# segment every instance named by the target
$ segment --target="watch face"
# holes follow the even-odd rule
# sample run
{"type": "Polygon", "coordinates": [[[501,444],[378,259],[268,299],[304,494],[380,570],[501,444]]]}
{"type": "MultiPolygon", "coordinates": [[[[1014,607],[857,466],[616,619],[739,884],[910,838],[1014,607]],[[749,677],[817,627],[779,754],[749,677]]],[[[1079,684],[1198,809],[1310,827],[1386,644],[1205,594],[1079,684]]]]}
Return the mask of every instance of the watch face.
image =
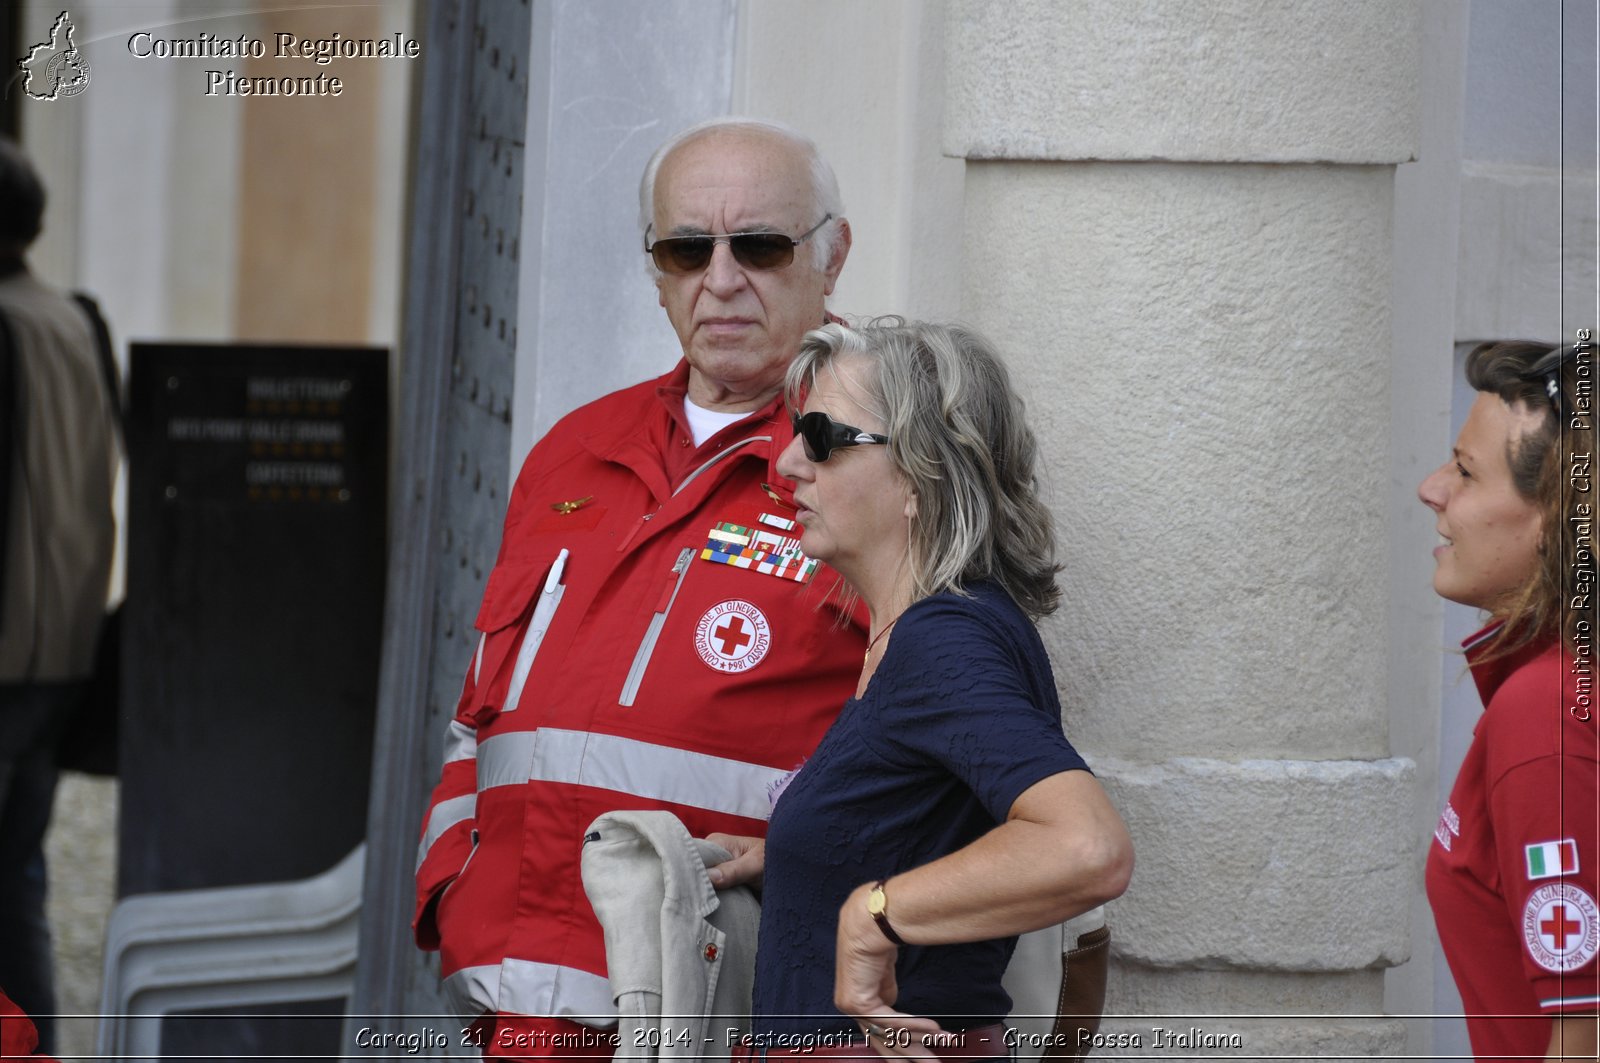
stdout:
{"type": "Polygon", "coordinates": [[[869,914],[880,917],[886,909],[886,897],[881,887],[875,887],[869,894],[867,903],[869,914]]]}

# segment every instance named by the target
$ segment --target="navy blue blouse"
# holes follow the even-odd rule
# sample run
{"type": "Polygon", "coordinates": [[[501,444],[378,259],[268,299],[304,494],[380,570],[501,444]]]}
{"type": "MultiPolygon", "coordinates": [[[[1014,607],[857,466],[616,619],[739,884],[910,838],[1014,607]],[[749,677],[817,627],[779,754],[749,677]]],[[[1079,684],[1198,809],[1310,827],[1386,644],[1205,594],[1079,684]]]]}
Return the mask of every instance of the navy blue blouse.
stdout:
{"type": "MultiPolygon", "coordinates": [[[[896,623],[883,659],[863,696],[852,699],[778,800],[769,824],[752,1028],[757,1036],[795,1036],[857,1029],[833,1005],[837,911],[855,887],[919,867],[966,845],[1004,821],[1018,795],[1051,774],[1088,767],[1062,734],[1059,703],[1049,662],[1033,623],[999,586],[986,583],[970,588],[971,598],[945,593],[915,602],[896,623]]],[[[1015,937],[968,944],[901,947],[897,961],[898,1011],[935,1018],[949,1031],[1000,1021],[1012,1004],[999,982],[1015,945],[1015,937]]]]}

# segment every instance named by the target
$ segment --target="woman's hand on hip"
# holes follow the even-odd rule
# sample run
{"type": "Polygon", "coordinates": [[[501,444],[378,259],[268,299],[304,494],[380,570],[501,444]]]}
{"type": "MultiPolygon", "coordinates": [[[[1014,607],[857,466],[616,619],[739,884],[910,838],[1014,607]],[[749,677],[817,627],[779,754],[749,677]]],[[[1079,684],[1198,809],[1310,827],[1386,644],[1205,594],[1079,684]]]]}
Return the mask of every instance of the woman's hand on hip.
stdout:
{"type": "Polygon", "coordinates": [[[836,944],[835,1005],[862,1028],[875,1052],[888,1058],[936,1061],[936,1057],[927,1046],[924,1039],[942,1031],[933,1020],[904,1014],[892,1008],[899,994],[894,970],[898,949],[880,930],[866,908],[871,885],[864,884],[852,892],[840,910],[836,944]]]}

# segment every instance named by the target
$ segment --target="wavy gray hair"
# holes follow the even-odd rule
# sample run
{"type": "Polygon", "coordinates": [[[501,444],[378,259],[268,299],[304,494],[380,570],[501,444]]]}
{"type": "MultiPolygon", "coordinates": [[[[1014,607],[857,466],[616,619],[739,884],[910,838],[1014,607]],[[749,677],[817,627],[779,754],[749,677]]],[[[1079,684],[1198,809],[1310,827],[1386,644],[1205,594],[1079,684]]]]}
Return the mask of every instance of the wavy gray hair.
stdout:
{"type": "Polygon", "coordinates": [[[807,333],[786,377],[786,400],[797,411],[818,377],[840,358],[860,358],[873,369],[864,376],[868,394],[855,400],[884,420],[890,458],[915,492],[918,512],[910,527],[911,569],[917,599],[946,591],[962,594],[966,585],[989,578],[997,582],[1035,620],[1052,612],[1059,602],[1053,518],[1036,494],[1037,443],[1003,362],[985,338],[965,326],[908,322],[895,318],[879,318],[858,329],[829,324],[807,333]]]}
{"type": "MultiPolygon", "coordinates": [[[[659,170],[664,160],[677,149],[696,139],[716,132],[738,132],[779,137],[789,142],[802,152],[807,161],[813,200],[814,220],[830,213],[833,218],[808,241],[811,246],[814,268],[824,270],[833,257],[841,222],[846,215],[835,172],[811,139],[788,125],[775,121],[739,116],[721,116],[685,128],[663,143],[650,158],[642,175],[639,194],[639,222],[641,237],[648,242],[649,231],[654,219],[654,189],[659,170]]],[[[652,261],[649,266],[652,276],[660,275],[652,261]]]]}

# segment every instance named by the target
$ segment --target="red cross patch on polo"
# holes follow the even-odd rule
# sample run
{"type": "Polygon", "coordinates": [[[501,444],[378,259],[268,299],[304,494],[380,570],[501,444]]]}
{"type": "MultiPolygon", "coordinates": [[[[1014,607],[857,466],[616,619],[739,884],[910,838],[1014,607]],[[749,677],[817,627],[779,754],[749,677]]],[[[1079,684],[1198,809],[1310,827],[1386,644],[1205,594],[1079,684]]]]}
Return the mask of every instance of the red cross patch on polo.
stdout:
{"type": "Polygon", "coordinates": [[[754,667],[764,659],[771,647],[771,631],[767,619],[758,607],[744,600],[732,599],[713,605],[701,618],[696,626],[694,640],[697,654],[706,665],[720,672],[733,673],[742,672],[754,667]]]}
{"type": "Polygon", "coordinates": [[[1524,936],[1529,955],[1541,968],[1556,973],[1574,971],[1588,964],[1600,950],[1600,920],[1595,901],[1585,890],[1571,883],[1557,883],[1538,888],[1529,895],[1524,912],[1524,936]]]}

